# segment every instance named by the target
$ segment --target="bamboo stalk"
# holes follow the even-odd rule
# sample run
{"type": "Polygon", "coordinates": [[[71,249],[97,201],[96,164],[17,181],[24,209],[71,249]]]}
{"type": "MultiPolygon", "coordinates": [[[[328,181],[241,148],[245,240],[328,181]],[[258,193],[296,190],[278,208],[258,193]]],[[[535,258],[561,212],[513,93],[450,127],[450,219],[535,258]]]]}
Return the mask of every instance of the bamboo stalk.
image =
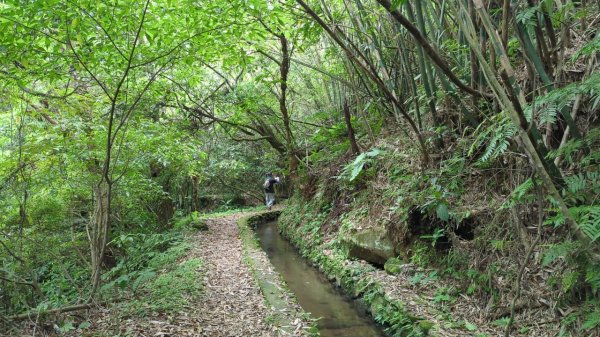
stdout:
{"type": "MultiPolygon", "coordinates": [[[[554,84],[546,72],[543,65],[540,57],[537,53],[529,37],[522,24],[516,22],[518,35],[522,42],[525,50],[525,52],[533,64],[535,69],[542,81],[548,92],[554,90],[554,84]]],[[[569,127],[574,137],[581,138],[581,134],[570,114],[569,110],[567,107],[560,109],[561,114],[569,127]]]]}
{"type": "MultiPolygon", "coordinates": [[[[588,253],[594,260],[599,261],[600,257],[592,248],[592,242],[579,228],[564,201],[558,189],[560,185],[556,183],[544,164],[544,158],[540,156],[534,144],[530,138],[523,124],[524,117],[514,106],[500,83],[499,83],[486,60],[480,51],[476,50],[478,58],[480,62],[488,83],[493,88],[494,92],[500,103],[509,116],[518,131],[518,136],[522,143],[530,160],[531,164],[539,174],[545,186],[557,204],[568,226],[572,229],[576,236],[586,247],[591,249],[588,253]]],[[[506,56],[501,45],[500,38],[495,30],[491,29],[489,16],[486,11],[481,0],[473,0],[475,4],[475,8],[482,20],[492,40],[501,59],[501,63],[506,73],[512,73],[513,69],[507,61],[506,56]],[[501,51],[497,50],[499,46],[501,51]]],[[[472,24],[466,15],[464,7],[461,9],[462,18],[459,23],[471,45],[477,45],[475,38],[471,35],[474,31],[472,24]]]]}
{"type": "Polygon", "coordinates": [[[418,43],[422,46],[427,55],[436,65],[450,80],[453,83],[462,90],[472,95],[480,97],[488,97],[490,96],[469,86],[462,82],[451,70],[447,64],[432,47],[418,29],[397,10],[393,9],[389,0],[377,0],[377,2],[383,6],[392,16],[396,20],[410,32],[418,43]]]}
{"type": "MultiPolygon", "coordinates": [[[[425,63],[426,57],[422,46],[417,46],[418,59],[418,63],[420,71],[422,83],[427,97],[427,105],[431,114],[433,121],[434,128],[435,127],[439,126],[440,122],[436,112],[436,105],[435,98],[431,82],[431,77],[430,72],[425,63]]],[[[406,7],[409,19],[415,21],[415,16],[410,3],[406,2],[406,7]]],[[[422,19],[422,12],[421,15],[420,24],[423,24],[422,19]]]]}
{"type": "Polygon", "coordinates": [[[384,95],[400,113],[415,134],[420,145],[423,163],[424,168],[429,165],[429,156],[424,138],[418,128],[414,121],[406,111],[402,103],[398,100],[396,95],[385,84],[381,78],[374,70],[374,66],[368,63],[368,59],[363,54],[358,51],[356,47],[346,40],[348,44],[342,40],[338,34],[331,29],[315,11],[302,0],[295,1],[304,9],[306,13],[314,19],[326,32],[346,54],[348,58],[370,78],[384,95]]]}

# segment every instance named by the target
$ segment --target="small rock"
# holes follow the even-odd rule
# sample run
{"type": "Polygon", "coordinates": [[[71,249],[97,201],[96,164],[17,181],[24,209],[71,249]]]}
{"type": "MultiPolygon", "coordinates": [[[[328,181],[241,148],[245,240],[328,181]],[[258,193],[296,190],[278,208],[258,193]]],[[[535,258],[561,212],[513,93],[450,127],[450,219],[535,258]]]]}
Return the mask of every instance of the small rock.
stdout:
{"type": "Polygon", "coordinates": [[[404,264],[404,262],[398,258],[394,257],[392,257],[385,262],[384,267],[385,271],[389,274],[392,275],[400,273],[404,264]]]}
{"type": "Polygon", "coordinates": [[[197,219],[193,221],[190,223],[191,227],[197,230],[204,231],[208,230],[208,226],[205,219],[197,219]]]}
{"type": "Polygon", "coordinates": [[[418,323],[419,327],[425,332],[427,332],[433,328],[434,324],[433,322],[426,320],[420,320],[418,323]]]}

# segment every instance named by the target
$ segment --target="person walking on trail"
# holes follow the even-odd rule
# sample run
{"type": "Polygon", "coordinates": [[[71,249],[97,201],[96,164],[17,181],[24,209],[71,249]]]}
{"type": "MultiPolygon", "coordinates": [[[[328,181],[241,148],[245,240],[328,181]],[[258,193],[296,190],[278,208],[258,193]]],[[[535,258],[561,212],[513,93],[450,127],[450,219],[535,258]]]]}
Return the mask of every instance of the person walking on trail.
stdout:
{"type": "Polygon", "coordinates": [[[269,173],[266,175],[266,179],[263,185],[265,193],[266,207],[270,210],[275,202],[275,194],[274,185],[278,183],[280,181],[279,177],[273,177],[273,173],[269,173]]]}

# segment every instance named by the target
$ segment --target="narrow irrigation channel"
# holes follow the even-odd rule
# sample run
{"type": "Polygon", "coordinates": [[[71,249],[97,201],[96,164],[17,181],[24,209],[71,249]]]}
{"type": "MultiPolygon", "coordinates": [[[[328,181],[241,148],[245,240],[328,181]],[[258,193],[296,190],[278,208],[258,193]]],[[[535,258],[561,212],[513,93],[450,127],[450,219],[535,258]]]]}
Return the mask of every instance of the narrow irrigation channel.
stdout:
{"type": "Polygon", "coordinates": [[[365,311],[361,309],[357,303],[343,294],[320,273],[314,268],[296,251],[292,245],[279,234],[276,222],[270,222],[257,226],[256,231],[262,248],[267,254],[275,268],[283,277],[291,290],[296,296],[299,303],[305,311],[310,312],[312,316],[319,319],[317,323],[320,334],[325,337],[333,336],[360,337],[370,336],[379,337],[385,336],[365,311]]]}

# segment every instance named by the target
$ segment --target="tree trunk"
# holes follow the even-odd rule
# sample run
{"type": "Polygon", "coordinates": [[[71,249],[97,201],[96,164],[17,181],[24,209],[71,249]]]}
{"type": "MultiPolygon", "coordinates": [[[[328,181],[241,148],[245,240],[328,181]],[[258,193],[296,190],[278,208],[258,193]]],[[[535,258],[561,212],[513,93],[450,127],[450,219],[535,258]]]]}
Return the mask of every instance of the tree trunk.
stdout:
{"type": "Polygon", "coordinates": [[[290,185],[293,186],[293,182],[297,176],[297,172],[299,161],[295,153],[295,148],[293,136],[290,124],[290,119],[286,101],[287,97],[287,85],[290,66],[290,53],[288,41],[283,32],[278,35],[281,47],[282,57],[280,64],[280,95],[279,100],[280,112],[281,112],[284,125],[286,145],[286,148],[289,160],[290,185]]]}
{"type": "Polygon", "coordinates": [[[349,142],[350,140],[351,150],[353,155],[357,155],[360,154],[360,149],[356,141],[354,130],[352,126],[351,121],[350,109],[347,101],[345,99],[343,110],[344,114],[344,118],[346,125],[348,134],[349,142]]]}
{"type": "Polygon", "coordinates": [[[199,199],[199,193],[198,189],[199,181],[198,177],[194,175],[194,176],[191,177],[192,193],[191,199],[192,205],[192,211],[198,211],[200,210],[199,199]]]}
{"type": "Polygon", "coordinates": [[[99,286],[102,267],[102,263],[107,242],[110,225],[109,217],[112,188],[111,184],[103,178],[100,183],[94,188],[94,212],[87,230],[90,245],[91,257],[91,266],[92,274],[91,278],[92,288],[91,294],[94,295],[99,286]]]}

